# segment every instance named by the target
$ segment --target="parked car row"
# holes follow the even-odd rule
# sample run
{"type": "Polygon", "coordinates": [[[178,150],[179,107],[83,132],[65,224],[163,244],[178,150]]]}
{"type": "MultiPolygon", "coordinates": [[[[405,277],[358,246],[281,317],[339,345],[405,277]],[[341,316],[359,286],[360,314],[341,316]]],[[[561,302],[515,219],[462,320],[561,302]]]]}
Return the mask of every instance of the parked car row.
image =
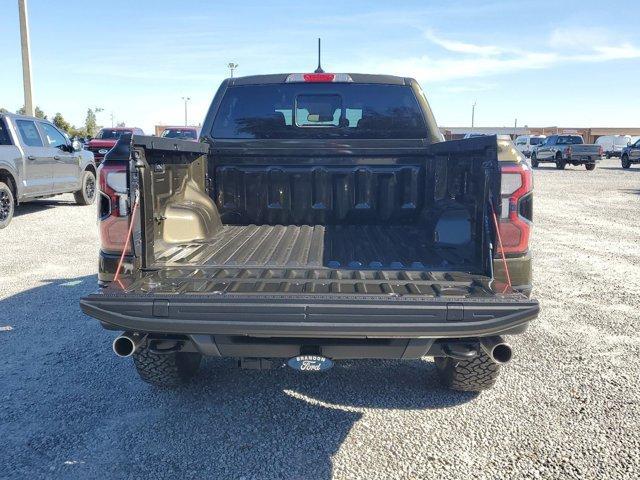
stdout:
{"type": "Polygon", "coordinates": [[[0,115],[0,229],[5,228],[11,221],[15,208],[18,204],[63,193],[73,193],[77,204],[86,205],[94,202],[96,195],[96,168],[93,154],[83,149],[79,141],[72,141],[49,121],[33,117],[7,113],[0,115]]]}
{"type": "Polygon", "coordinates": [[[569,134],[562,135],[552,135],[548,137],[544,135],[523,135],[516,137],[514,142],[518,151],[531,160],[532,167],[537,167],[540,163],[547,162],[555,163],[558,169],[564,169],[568,163],[575,166],[584,164],[587,170],[593,170],[597,162],[604,156],[608,159],[614,157],[620,158],[622,167],[626,169],[635,163],[640,163],[640,137],[634,137],[627,135],[609,135],[599,137],[594,144],[586,145],[581,135],[569,134]]]}

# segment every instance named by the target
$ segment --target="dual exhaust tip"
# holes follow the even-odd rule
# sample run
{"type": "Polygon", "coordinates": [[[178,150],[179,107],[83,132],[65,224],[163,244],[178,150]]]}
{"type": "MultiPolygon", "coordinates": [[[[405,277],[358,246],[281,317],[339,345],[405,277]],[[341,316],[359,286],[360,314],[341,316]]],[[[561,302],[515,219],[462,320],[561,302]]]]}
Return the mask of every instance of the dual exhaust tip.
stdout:
{"type": "Polygon", "coordinates": [[[480,345],[482,349],[496,364],[505,364],[510,362],[513,357],[512,346],[499,336],[493,337],[480,337],[480,345]]]}
{"type": "Polygon", "coordinates": [[[134,354],[140,345],[144,342],[146,335],[142,335],[129,332],[125,332],[113,341],[112,347],[115,354],[120,357],[128,357],[134,354]]]}

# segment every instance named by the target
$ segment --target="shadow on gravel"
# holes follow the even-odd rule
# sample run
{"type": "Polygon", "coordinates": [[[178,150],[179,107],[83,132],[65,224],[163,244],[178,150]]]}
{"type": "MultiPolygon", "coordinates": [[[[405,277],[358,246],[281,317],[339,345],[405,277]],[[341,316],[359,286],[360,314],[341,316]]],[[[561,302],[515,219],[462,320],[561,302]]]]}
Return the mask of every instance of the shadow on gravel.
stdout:
{"type": "MultiPolygon", "coordinates": [[[[533,169],[534,172],[538,171],[553,172],[559,173],[576,172],[584,172],[593,173],[587,171],[584,166],[577,166],[567,165],[564,170],[560,170],[555,167],[556,166],[552,164],[544,165],[544,164],[534,168],[533,169]]],[[[596,171],[597,169],[600,167],[596,167],[596,171]]]]}
{"type": "MultiPolygon", "coordinates": [[[[285,367],[263,372],[237,369],[233,360],[208,358],[195,382],[173,391],[153,388],[138,379],[130,359],[120,359],[111,353],[111,341],[116,333],[103,330],[96,321],[80,313],[78,299],[96,288],[95,276],[68,279],[58,279],[0,301],[0,344],[2,388],[0,394],[0,444],[6,453],[3,468],[10,477],[85,478],[116,478],[157,476],[163,478],[332,478],[332,459],[366,409],[443,409],[471,401],[476,395],[450,392],[439,387],[432,362],[419,361],[363,361],[341,362],[331,371],[316,375],[302,374],[285,367]]],[[[348,448],[366,450],[366,444],[351,444],[348,448]]],[[[371,432],[370,435],[395,435],[388,432],[371,432]]]]}
{"type": "Polygon", "coordinates": [[[620,166],[616,167],[611,167],[607,166],[599,167],[597,168],[601,168],[607,170],[621,171],[630,172],[640,173],[640,168],[639,168],[635,165],[632,165],[632,167],[628,169],[625,169],[620,166]],[[634,166],[636,167],[635,169],[634,166]]]}
{"type": "Polygon", "coordinates": [[[45,200],[37,200],[20,204],[14,211],[14,217],[35,213],[57,207],[77,206],[75,202],[62,200],[47,199],[45,200]]]}

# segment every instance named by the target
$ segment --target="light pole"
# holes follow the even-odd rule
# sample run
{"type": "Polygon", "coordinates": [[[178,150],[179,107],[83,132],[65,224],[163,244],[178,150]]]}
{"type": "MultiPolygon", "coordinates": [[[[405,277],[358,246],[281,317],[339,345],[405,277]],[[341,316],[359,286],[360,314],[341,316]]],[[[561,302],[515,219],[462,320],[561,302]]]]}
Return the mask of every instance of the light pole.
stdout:
{"type": "Polygon", "coordinates": [[[25,114],[30,116],[34,116],[34,109],[32,85],[31,70],[30,44],[28,22],[27,0],[18,0],[22,56],[24,96],[25,114]]]}
{"type": "Polygon", "coordinates": [[[474,128],[475,113],[475,109],[477,102],[475,99],[474,102],[472,105],[472,110],[471,123],[471,127],[474,128]]]}
{"type": "Polygon", "coordinates": [[[184,123],[186,127],[188,125],[188,121],[187,106],[189,100],[190,102],[191,98],[189,97],[182,97],[182,99],[184,102],[184,116],[185,118],[184,123]]]}
{"type": "Polygon", "coordinates": [[[234,76],[234,71],[239,65],[236,63],[231,62],[227,64],[230,71],[230,78],[233,78],[234,76]]]}

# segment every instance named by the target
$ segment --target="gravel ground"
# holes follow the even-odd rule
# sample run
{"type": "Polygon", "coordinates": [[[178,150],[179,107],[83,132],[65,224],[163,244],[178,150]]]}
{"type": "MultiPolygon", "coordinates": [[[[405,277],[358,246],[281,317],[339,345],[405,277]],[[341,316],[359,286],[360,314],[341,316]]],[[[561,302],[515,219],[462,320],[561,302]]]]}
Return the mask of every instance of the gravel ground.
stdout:
{"type": "Polygon", "coordinates": [[[179,391],[160,391],[139,381],[129,360],[116,359],[110,347],[113,336],[79,311],[78,298],[96,288],[97,241],[94,207],[76,207],[70,195],[22,206],[10,227],[0,232],[0,424],[0,478],[266,478],[514,478],[638,478],[640,474],[640,338],[638,334],[640,299],[640,168],[623,171],[616,160],[604,161],[594,173],[575,166],[559,172],[550,166],[535,171],[535,295],[542,304],[542,314],[527,334],[513,339],[515,357],[493,390],[477,395],[455,393],[439,388],[432,361],[343,362],[327,374],[305,375],[284,368],[266,372],[238,371],[230,360],[208,359],[195,383],[179,391]]]}

